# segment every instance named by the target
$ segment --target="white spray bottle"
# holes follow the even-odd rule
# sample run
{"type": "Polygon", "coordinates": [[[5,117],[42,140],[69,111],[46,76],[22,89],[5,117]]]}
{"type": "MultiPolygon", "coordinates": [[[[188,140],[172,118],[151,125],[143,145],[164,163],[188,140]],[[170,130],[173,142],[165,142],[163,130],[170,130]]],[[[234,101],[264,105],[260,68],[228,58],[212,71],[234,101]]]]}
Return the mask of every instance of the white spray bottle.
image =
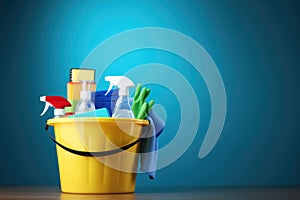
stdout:
{"type": "Polygon", "coordinates": [[[77,104],[76,106],[75,113],[76,114],[92,111],[96,110],[95,109],[95,106],[93,102],[91,100],[91,85],[95,82],[89,81],[81,81],[82,85],[82,89],[80,93],[80,100],[77,104]]]}
{"type": "Polygon", "coordinates": [[[105,80],[110,82],[110,85],[108,90],[105,95],[109,93],[113,86],[117,86],[119,89],[119,97],[116,103],[114,111],[112,117],[115,118],[134,118],[134,115],[131,109],[129,102],[129,88],[134,87],[134,83],[128,78],[125,76],[107,76],[106,75],[105,80]]]}

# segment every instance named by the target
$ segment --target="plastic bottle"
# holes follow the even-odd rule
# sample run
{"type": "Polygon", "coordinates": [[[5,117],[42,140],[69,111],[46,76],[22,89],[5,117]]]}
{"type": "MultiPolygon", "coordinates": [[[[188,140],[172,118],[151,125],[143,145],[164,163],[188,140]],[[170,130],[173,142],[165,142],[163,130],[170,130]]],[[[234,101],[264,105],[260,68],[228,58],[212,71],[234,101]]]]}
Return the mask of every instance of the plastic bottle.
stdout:
{"type": "Polygon", "coordinates": [[[65,107],[67,107],[71,106],[70,102],[66,99],[64,97],[58,96],[41,96],[40,99],[40,101],[45,102],[45,106],[43,111],[41,114],[41,116],[44,115],[50,106],[55,108],[54,111],[54,117],[56,118],[65,117],[65,107]]]}
{"type": "Polygon", "coordinates": [[[106,75],[105,80],[110,82],[110,85],[108,90],[106,94],[105,95],[109,93],[113,86],[117,86],[119,89],[119,97],[116,103],[113,114],[112,115],[113,118],[134,118],[134,115],[131,109],[129,102],[129,89],[130,87],[134,87],[134,83],[128,78],[125,76],[107,76],[106,75]]]}
{"type": "Polygon", "coordinates": [[[96,110],[95,109],[95,106],[93,102],[91,100],[91,85],[95,82],[91,81],[81,81],[82,85],[82,89],[80,93],[80,100],[77,104],[76,106],[75,113],[76,114],[92,111],[96,110]]]}

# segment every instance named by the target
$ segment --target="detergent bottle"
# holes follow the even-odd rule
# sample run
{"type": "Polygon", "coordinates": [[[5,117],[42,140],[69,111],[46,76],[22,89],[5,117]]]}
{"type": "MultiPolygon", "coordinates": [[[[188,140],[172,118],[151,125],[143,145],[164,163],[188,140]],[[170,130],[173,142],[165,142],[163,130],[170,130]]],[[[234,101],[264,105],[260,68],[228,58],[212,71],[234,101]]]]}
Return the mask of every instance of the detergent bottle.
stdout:
{"type": "Polygon", "coordinates": [[[113,86],[115,86],[119,88],[118,94],[119,92],[119,97],[116,103],[113,114],[112,115],[113,118],[134,118],[134,115],[131,109],[129,102],[129,89],[130,87],[134,87],[134,83],[128,78],[125,76],[107,76],[106,75],[105,80],[110,82],[110,85],[108,90],[105,95],[109,93],[113,86]]]}
{"type": "Polygon", "coordinates": [[[76,106],[75,113],[76,114],[92,111],[96,110],[95,109],[95,106],[93,102],[91,100],[91,85],[95,82],[91,81],[81,81],[82,85],[82,89],[80,93],[80,100],[77,104],[76,106]]]}
{"type": "Polygon", "coordinates": [[[70,102],[66,99],[64,97],[58,96],[41,96],[40,99],[40,101],[45,102],[45,106],[43,111],[41,114],[41,116],[44,115],[50,106],[53,107],[54,107],[54,117],[56,118],[65,117],[65,107],[67,107],[71,106],[70,102]]]}

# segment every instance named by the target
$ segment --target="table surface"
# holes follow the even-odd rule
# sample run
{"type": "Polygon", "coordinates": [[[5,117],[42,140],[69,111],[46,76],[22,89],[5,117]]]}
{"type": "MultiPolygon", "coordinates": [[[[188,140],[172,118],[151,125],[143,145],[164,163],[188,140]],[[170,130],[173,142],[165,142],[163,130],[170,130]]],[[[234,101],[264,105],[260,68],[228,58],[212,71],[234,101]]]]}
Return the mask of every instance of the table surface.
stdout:
{"type": "Polygon", "coordinates": [[[200,187],[156,188],[137,188],[135,193],[127,194],[105,194],[97,195],[93,194],[89,195],[77,194],[71,194],[61,193],[58,187],[2,187],[0,189],[0,199],[10,200],[13,199],[51,199],[74,200],[105,200],[109,199],[132,200],[159,200],[163,199],[178,200],[184,200],[201,199],[205,200],[228,199],[243,199],[247,200],[254,199],[261,199],[266,200],[270,199],[274,200],[278,199],[283,200],[294,199],[300,200],[300,186],[283,187],[275,186],[276,187],[268,186],[243,186],[231,187],[227,186],[221,187],[222,186],[217,187],[213,186],[209,187],[200,187]]]}

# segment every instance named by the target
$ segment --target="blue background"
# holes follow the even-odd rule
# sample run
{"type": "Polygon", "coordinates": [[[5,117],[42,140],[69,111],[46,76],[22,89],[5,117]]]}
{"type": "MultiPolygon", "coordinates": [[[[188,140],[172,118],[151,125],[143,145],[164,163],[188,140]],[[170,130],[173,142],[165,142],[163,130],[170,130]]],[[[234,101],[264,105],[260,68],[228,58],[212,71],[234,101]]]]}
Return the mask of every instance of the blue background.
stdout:
{"type": "MultiPolygon", "coordinates": [[[[194,85],[201,108],[201,122],[197,136],[190,147],[181,158],[169,166],[157,172],[157,178],[151,182],[145,174],[138,175],[137,187],[182,186],[223,185],[300,185],[300,165],[299,96],[299,46],[300,24],[299,1],[245,1],[222,0],[204,1],[163,1],[12,1],[2,2],[0,7],[1,41],[1,110],[2,114],[0,148],[1,152],[0,173],[0,185],[59,185],[55,147],[43,132],[45,120],[51,116],[50,112],[42,118],[39,115],[44,107],[39,101],[39,96],[47,94],[66,96],[66,85],[70,68],[80,66],[86,56],[100,43],[112,35],[129,29],[145,27],[163,27],[179,31],[191,37],[203,46],[217,64],[226,88],[228,106],[226,122],[219,141],[211,153],[203,159],[198,159],[198,152],[209,123],[210,113],[210,104],[209,95],[201,76],[195,73],[188,63],[177,56],[156,50],[136,51],[122,57],[112,64],[111,69],[117,70],[118,66],[127,65],[122,70],[127,71],[133,66],[151,62],[163,63],[176,68],[194,85]]],[[[165,106],[168,116],[166,130],[160,139],[161,145],[167,144],[173,137],[178,127],[176,113],[172,107],[179,102],[174,101],[174,105],[168,105],[168,98],[176,98],[167,90],[154,86],[150,89],[156,90],[151,97],[165,106]]]]}

